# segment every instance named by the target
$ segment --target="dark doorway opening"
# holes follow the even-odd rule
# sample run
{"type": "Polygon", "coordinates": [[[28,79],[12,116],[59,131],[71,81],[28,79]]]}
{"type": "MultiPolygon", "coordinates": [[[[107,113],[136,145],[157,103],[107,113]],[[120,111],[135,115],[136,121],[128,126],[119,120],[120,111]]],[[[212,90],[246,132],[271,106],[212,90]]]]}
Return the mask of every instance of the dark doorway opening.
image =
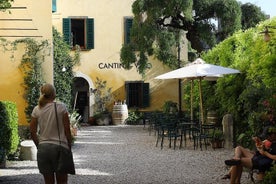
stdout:
{"type": "Polygon", "coordinates": [[[86,123],[88,122],[89,112],[89,85],[87,81],[83,78],[79,77],[75,77],[77,78],[74,78],[73,88],[74,104],[73,106],[76,111],[80,114],[82,118],[82,122],[86,123]]]}

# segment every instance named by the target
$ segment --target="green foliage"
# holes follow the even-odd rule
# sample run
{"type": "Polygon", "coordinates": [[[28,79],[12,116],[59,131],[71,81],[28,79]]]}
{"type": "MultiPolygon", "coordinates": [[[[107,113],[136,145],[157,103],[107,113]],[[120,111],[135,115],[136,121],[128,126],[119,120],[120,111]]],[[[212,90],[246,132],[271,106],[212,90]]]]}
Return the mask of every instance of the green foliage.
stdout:
{"type": "MultiPolygon", "coordinates": [[[[1,122],[0,131],[1,136],[0,143],[0,149],[2,149],[2,152],[0,154],[5,154],[4,150],[9,150],[10,148],[10,140],[11,130],[8,123],[8,114],[4,103],[0,101],[0,124],[1,122]]],[[[4,155],[0,155],[0,156],[3,160],[4,155]]]]}
{"type": "Polygon", "coordinates": [[[242,15],[242,19],[241,21],[242,25],[242,29],[244,30],[249,28],[254,27],[260,22],[265,20],[266,19],[266,15],[262,12],[261,8],[255,5],[250,3],[246,3],[246,4],[241,5],[242,15]],[[255,16],[252,16],[253,15],[255,16]]]}
{"type": "Polygon", "coordinates": [[[224,140],[224,135],[222,130],[220,129],[215,129],[213,133],[213,140],[224,140]]]}
{"type": "Polygon", "coordinates": [[[264,184],[270,184],[275,183],[276,179],[276,164],[274,163],[273,167],[269,170],[271,171],[266,172],[263,180],[261,183],[264,184]]]}
{"type": "Polygon", "coordinates": [[[0,142],[0,149],[2,150],[0,153],[0,158],[4,159],[4,152],[6,155],[16,153],[19,142],[18,127],[18,118],[17,109],[15,103],[10,102],[6,101],[0,101],[0,133],[1,137],[0,142]],[[5,150],[5,152],[2,151],[5,150]]]}
{"type": "Polygon", "coordinates": [[[125,68],[130,69],[132,64],[135,64],[139,73],[144,75],[148,65],[148,57],[153,55],[162,61],[166,64],[173,67],[177,66],[176,51],[176,47],[179,41],[179,31],[176,29],[170,27],[173,27],[183,25],[184,20],[187,22],[192,20],[192,0],[174,0],[170,1],[162,0],[157,1],[145,0],[137,0],[132,4],[132,9],[134,14],[134,18],[131,33],[131,40],[130,44],[126,44],[122,46],[121,53],[121,63],[125,68]],[[163,21],[168,18],[173,18],[175,25],[165,25],[163,21]]]}
{"type": "Polygon", "coordinates": [[[137,110],[129,110],[128,114],[128,118],[126,119],[126,123],[128,124],[132,124],[132,125],[134,124],[138,124],[138,122],[142,117],[142,113],[137,110]]]}
{"type": "Polygon", "coordinates": [[[275,111],[269,111],[264,102],[269,102],[270,106],[269,109],[275,109],[276,103],[274,103],[276,91],[276,83],[275,85],[276,75],[275,71],[276,63],[276,40],[275,33],[270,35],[272,38],[270,42],[265,42],[262,35],[258,33],[263,30],[266,25],[275,26],[276,24],[276,20],[275,18],[260,24],[256,28],[247,30],[244,32],[238,32],[222,42],[207,53],[201,56],[207,62],[237,69],[241,71],[241,73],[236,75],[228,75],[217,80],[214,89],[208,90],[207,85],[203,85],[204,104],[205,104],[207,108],[213,104],[219,105],[218,112],[221,117],[227,113],[233,114],[234,124],[237,136],[243,134],[239,137],[240,143],[244,143],[248,144],[249,138],[260,133],[263,126],[269,123],[275,123],[275,111]],[[211,100],[208,101],[209,96],[211,100]]]}
{"type": "MultiPolygon", "coordinates": [[[[179,43],[179,34],[182,35],[181,31],[186,31],[187,38],[191,44],[191,47],[199,53],[213,47],[219,42],[224,40],[235,32],[242,28],[248,28],[256,25],[259,21],[264,20],[264,15],[260,10],[260,8],[254,5],[242,5],[236,0],[173,0],[169,1],[165,0],[135,0],[132,6],[134,17],[131,33],[130,43],[122,45],[121,54],[121,63],[126,69],[130,69],[132,64],[136,65],[140,74],[144,75],[147,69],[148,57],[150,56],[154,56],[159,60],[170,67],[173,68],[177,67],[177,47],[179,43]],[[219,29],[217,26],[212,20],[219,20],[219,29]],[[195,14],[193,15],[193,9],[195,14]]],[[[230,47],[228,51],[235,48],[230,47]]]]}
{"type": "Polygon", "coordinates": [[[44,59],[46,55],[49,55],[49,44],[47,40],[39,41],[33,40],[35,39],[26,38],[24,39],[15,40],[12,44],[14,49],[16,49],[18,45],[22,44],[25,45],[25,52],[22,57],[21,61],[20,68],[24,74],[24,83],[23,85],[25,90],[24,95],[24,97],[28,104],[25,110],[25,112],[28,122],[31,118],[31,114],[33,109],[37,104],[37,99],[39,98],[40,92],[39,90],[44,81],[43,77],[42,64],[45,60],[44,59]]]}
{"type": "Polygon", "coordinates": [[[163,112],[168,114],[170,113],[174,114],[178,112],[178,107],[177,103],[169,100],[170,101],[165,101],[162,107],[163,111],[163,112]]]}
{"type": "Polygon", "coordinates": [[[0,3],[0,11],[4,11],[12,6],[11,4],[13,4],[11,3],[15,1],[13,0],[1,0],[0,3]]]}
{"type": "MultiPolygon", "coordinates": [[[[23,85],[25,90],[24,97],[28,104],[25,110],[25,113],[28,121],[30,120],[30,116],[33,109],[37,104],[37,99],[39,98],[40,92],[39,90],[43,83],[45,83],[43,76],[42,64],[45,60],[45,56],[50,55],[50,49],[49,44],[47,40],[38,41],[28,38],[16,40],[11,43],[1,38],[1,45],[4,50],[9,50],[11,45],[13,51],[16,50],[19,45],[23,45],[25,49],[25,52],[22,57],[21,61],[20,68],[24,75],[24,83],[23,85]]],[[[73,73],[73,67],[79,64],[79,47],[76,47],[75,53],[71,55],[71,51],[70,48],[63,40],[60,33],[58,33],[56,29],[53,28],[54,62],[54,84],[56,88],[57,98],[67,104],[70,111],[73,99],[72,98],[72,84],[74,76],[73,73]],[[66,72],[61,72],[64,67],[66,68],[66,72]]]]}
{"type": "Polygon", "coordinates": [[[95,94],[95,102],[94,106],[95,114],[103,113],[107,111],[107,110],[106,106],[113,100],[113,96],[111,91],[112,89],[112,88],[107,86],[107,81],[105,81],[97,77],[96,78],[95,85],[96,89],[95,94]]]}
{"type": "Polygon", "coordinates": [[[70,123],[71,127],[79,128],[80,126],[80,122],[82,117],[81,116],[77,111],[73,111],[69,116],[70,123]]]}
{"type": "Polygon", "coordinates": [[[56,89],[57,96],[57,100],[58,99],[66,104],[68,109],[71,110],[72,108],[73,101],[72,94],[72,87],[74,75],[73,70],[74,66],[78,65],[80,62],[80,50],[78,46],[76,46],[76,50],[75,50],[74,54],[71,54],[71,50],[69,45],[64,41],[60,33],[54,28],[53,29],[53,36],[54,42],[53,40],[54,48],[54,85],[56,89]],[[64,72],[63,69],[67,69],[64,72]]]}

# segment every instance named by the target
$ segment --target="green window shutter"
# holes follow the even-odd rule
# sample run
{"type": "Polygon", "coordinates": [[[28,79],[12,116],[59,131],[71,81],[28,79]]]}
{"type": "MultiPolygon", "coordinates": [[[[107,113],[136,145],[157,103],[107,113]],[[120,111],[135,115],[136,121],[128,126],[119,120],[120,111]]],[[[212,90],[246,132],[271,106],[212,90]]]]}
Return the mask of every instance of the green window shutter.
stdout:
{"type": "Polygon", "coordinates": [[[69,45],[71,45],[70,43],[71,27],[71,22],[70,18],[63,18],[63,38],[65,42],[69,45]]]}
{"type": "Polygon", "coordinates": [[[142,105],[143,109],[145,107],[149,107],[150,105],[150,98],[149,87],[149,83],[143,83],[142,86],[143,94],[142,105]]]}
{"type": "Polygon", "coordinates": [[[131,29],[133,21],[133,18],[125,18],[124,25],[124,43],[126,44],[130,43],[130,37],[131,29]]]}
{"type": "Polygon", "coordinates": [[[52,0],[52,13],[55,12],[56,12],[56,0],[52,0]]]}
{"type": "Polygon", "coordinates": [[[86,49],[94,49],[94,19],[90,18],[88,19],[86,19],[86,49]]]}

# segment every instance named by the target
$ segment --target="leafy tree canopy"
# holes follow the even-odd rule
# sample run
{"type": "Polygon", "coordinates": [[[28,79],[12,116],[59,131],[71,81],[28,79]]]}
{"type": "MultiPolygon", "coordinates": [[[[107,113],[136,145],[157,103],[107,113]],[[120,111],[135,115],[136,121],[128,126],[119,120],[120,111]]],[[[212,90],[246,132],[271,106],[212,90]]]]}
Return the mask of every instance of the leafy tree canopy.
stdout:
{"type": "Polygon", "coordinates": [[[257,23],[265,19],[265,15],[259,7],[248,3],[243,5],[236,0],[155,0],[136,0],[132,6],[134,17],[131,33],[131,42],[123,45],[121,49],[121,62],[126,69],[131,69],[131,64],[136,63],[138,70],[142,75],[147,70],[148,56],[155,56],[156,58],[172,68],[178,67],[177,54],[176,54],[180,36],[185,30],[187,39],[190,41],[191,47],[200,53],[211,48],[221,41],[232,35],[235,31],[257,25],[257,23]]]}
{"type": "Polygon", "coordinates": [[[260,22],[265,20],[266,18],[266,14],[263,12],[262,12],[261,8],[257,6],[250,3],[246,3],[241,5],[242,15],[241,23],[242,25],[242,29],[244,30],[249,28],[254,27],[260,22]]]}
{"type": "Polygon", "coordinates": [[[241,9],[239,3],[235,0],[169,0],[136,0],[132,6],[134,17],[131,33],[131,42],[122,46],[121,53],[121,62],[125,68],[130,68],[131,64],[135,62],[138,67],[139,72],[143,74],[146,69],[148,61],[148,57],[154,55],[159,60],[172,67],[177,65],[176,50],[177,45],[179,42],[180,30],[187,31],[187,37],[191,44],[192,48],[200,52],[215,45],[218,40],[222,40],[233,33],[235,31],[241,28],[241,9]],[[219,20],[220,25],[220,29],[216,30],[214,20],[219,20]]]}

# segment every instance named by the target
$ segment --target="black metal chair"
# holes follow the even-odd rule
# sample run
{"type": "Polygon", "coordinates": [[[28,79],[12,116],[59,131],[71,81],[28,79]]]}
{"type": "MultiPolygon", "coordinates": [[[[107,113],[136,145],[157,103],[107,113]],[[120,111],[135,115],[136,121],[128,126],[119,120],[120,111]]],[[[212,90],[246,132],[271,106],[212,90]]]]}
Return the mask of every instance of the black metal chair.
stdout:
{"type": "Polygon", "coordinates": [[[202,145],[204,144],[207,151],[207,146],[210,145],[210,141],[213,139],[214,135],[215,125],[213,124],[201,124],[203,125],[195,126],[194,126],[191,128],[192,136],[194,143],[194,148],[195,150],[198,146],[199,144],[201,151],[202,149],[202,145]]]}
{"type": "Polygon", "coordinates": [[[183,137],[183,139],[185,143],[185,148],[187,144],[187,135],[189,138],[189,140],[192,140],[192,129],[191,129],[192,127],[197,125],[197,123],[186,118],[181,118],[180,117],[178,126],[180,130],[183,137]]]}
{"type": "Polygon", "coordinates": [[[174,142],[174,150],[176,147],[176,142],[179,137],[180,139],[179,148],[181,148],[182,147],[183,137],[180,130],[177,125],[178,124],[177,120],[178,122],[177,118],[175,118],[168,116],[165,115],[161,120],[160,118],[160,123],[158,127],[157,136],[156,146],[158,146],[159,141],[161,141],[160,145],[161,147],[161,149],[163,149],[164,141],[165,138],[168,138],[169,144],[169,148],[171,148],[172,142],[173,140],[174,142]]]}

